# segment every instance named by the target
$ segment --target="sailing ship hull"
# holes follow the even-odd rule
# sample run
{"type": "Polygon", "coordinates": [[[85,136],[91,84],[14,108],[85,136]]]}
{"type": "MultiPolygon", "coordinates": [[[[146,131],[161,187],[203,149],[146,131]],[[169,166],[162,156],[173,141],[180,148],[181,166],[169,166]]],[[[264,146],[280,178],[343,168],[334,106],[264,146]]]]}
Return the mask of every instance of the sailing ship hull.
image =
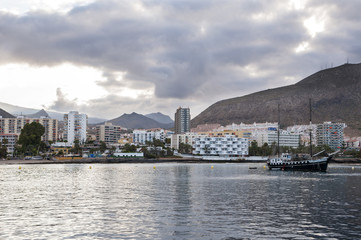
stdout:
{"type": "Polygon", "coordinates": [[[270,170],[274,169],[285,170],[298,171],[296,170],[305,171],[327,171],[327,169],[329,161],[332,157],[326,157],[328,158],[324,158],[316,160],[312,160],[292,161],[268,161],[267,163],[268,167],[270,170]]]}

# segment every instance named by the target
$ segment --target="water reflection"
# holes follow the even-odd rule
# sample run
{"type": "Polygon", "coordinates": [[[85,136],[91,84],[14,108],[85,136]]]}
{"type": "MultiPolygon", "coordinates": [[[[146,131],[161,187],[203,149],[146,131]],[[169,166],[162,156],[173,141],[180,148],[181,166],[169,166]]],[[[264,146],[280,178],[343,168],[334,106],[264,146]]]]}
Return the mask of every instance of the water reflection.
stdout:
{"type": "Polygon", "coordinates": [[[351,166],[335,165],[326,173],[288,172],[264,170],[262,164],[256,164],[257,169],[251,169],[245,164],[215,164],[213,169],[210,164],[157,164],[155,169],[150,164],[112,164],[106,165],[96,164],[90,169],[88,165],[27,165],[20,169],[15,166],[0,166],[0,239],[134,239],[230,239],[234,238],[267,239],[311,239],[318,238],[355,239],[360,238],[361,228],[361,190],[359,186],[361,178],[361,166],[351,170],[351,166]]]}

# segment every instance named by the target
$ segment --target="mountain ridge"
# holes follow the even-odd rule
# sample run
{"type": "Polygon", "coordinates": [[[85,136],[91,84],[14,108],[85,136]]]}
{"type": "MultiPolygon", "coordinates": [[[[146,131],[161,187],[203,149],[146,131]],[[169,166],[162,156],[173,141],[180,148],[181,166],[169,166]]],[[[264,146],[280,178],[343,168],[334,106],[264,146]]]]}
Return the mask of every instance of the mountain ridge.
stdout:
{"type": "Polygon", "coordinates": [[[145,116],[134,112],[130,114],[124,114],[114,119],[107,121],[108,122],[112,123],[113,125],[117,125],[125,128],[134,129],[140,129],[161,128],[168,129],[174,126],[172,125],[174,124],[167,124],[161,123],[145,116]]]}
{"type": "Polygon", "coordinates": [[[165,115],[159,112],[155,113],[152,113],[144,115],[145,116],[154,120],[161,123],[168,124],[172,124],[175,122],[167,115],[165,115]]]}
{"type": "Polygon", "coordinates": [[[361,134],[361,124],[359,120],[361,116],[359,109],[361,109],[361,64],[345,64],[337,67],[323,70],[315,73],[292,85],[257,92],[243,96],[229,99],[222,100],[213,104],[202,112],[191,121],[193,128],[199,124],[212,123],[217,123],[224,125],[234,123],[273,122],[278,122],[278,104],[280,104],[281,114],[281,127],[299,124],[309,124],[309,99],[312,99],[313,123],[321,123],[325,121],[341,122],[345,122],[355,134],[361,134]]]}

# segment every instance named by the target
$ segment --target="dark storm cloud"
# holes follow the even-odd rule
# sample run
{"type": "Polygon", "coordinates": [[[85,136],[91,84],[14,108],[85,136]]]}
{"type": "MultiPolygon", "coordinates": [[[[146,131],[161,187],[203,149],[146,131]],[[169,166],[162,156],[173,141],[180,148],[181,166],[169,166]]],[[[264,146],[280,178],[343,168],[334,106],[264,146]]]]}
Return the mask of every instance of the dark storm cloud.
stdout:
{"type": "MultiPolygon", "coordinates": [[[[30,12],[23,16],[0,13],[0,63],[13,62],[21,62],[36,65],[55,65],[66,62],[98,68],[102,71],[105,78],[97,83],[109,92],[109,96],[89,102],[89,106],[94,106],[104,111],[105,103],[114,106],[121,104],[125,109],[145,106],[152,107],[163,106],[165,101],[171,110],[182,103],[193,104],[201,103],[203,107],[223,98],[234,97],[260,90],[294,83],[318,70],[326,64],[343,64],[348,56],[355,61],[360,61],[361,48],[359,23],[361,18],[357,10],[361,8],[359,1],[309,1],[302,10],[291,9],[290,4],[284,1],[168,1],[154,0],[152,1],[98,1],[90,5],[74,8],[65,15],[41,12],[30,12]],[[114,93],[124,87],[140,90],[154,88],[155,97],[134,100],[117,95],[114,93]],[[304,25],[304,21],[312,17],[325,17],[325,29],[314,37],[310,35],[304,25]],[[294,50],[302,43],[308,43],[307,51],[296,53],[294,50]]],[[[59,110],[64,108],[66,102],[58,92],[58,99],[52,107],[59,110]]]]}

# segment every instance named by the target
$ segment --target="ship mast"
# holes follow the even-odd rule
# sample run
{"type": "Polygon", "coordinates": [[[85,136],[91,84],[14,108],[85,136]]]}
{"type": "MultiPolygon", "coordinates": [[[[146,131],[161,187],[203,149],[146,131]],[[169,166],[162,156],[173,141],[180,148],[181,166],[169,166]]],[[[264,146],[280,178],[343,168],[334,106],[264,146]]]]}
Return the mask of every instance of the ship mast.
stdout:
{"type": "Polygon", "coordinates": [[[280,105],[278,102],[278,122],[277,137],[277,144],[278,142],[277,148],[278,158],[280,158],[280,105]]]}
{"type": "Polygon", "coordinates": [[[310,133],[309,131],[310,137],[310,155],[312,159],[312,114],[311,101],[311,97],[309,100],[310,117],[310,133]]]}

